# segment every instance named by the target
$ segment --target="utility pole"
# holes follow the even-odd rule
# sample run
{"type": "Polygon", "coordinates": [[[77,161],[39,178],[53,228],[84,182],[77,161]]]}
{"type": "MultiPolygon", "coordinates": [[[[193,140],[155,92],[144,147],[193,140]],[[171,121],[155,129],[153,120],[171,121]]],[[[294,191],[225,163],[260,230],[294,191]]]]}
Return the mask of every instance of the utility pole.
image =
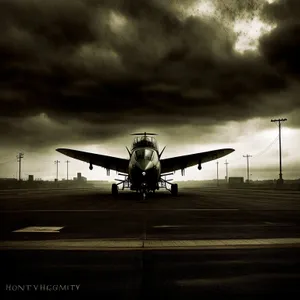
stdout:
{"type": "Polygon", "coordinates": [[[17,157],[17,161],[19,164],[19,181],[21,181],[21,161],[23,157],[24,159],[24,154],[23,153],[19,153],[16,157],[17,157]]]}
{"type": "Polygon", "coordinates": [[[229,162],[228,164],[227,159],[225,163],[224,163],[226,166],[226,183],[228,183],[228,166],[229,162]]]}
{"type": "Polygon", "coordinates": [[[67,160],[66,162],[67,164],[67,182],[68,180],[68,165],[70,161],[67,160]]]}
{"type": "Polygon", "coordinates": [[[242,156],[247,158],[247,179],[248,185],[250,183],[249,178],[249,157],[253,157],[250,155],[246,155],[242,156]]]}
{"type": "Polygon", "coordinates": [[[216,162],[217,166],[217,186],[219,186],[219,181],[218,170],[218,166],[219,162],[218,161],[216,162]]]}
{"type": "Polygon", "coordinates": [[[278,182],[279,184],[283,184],[282,171],[282,163],[281,146],[281,122],[287,121],[286,117],[281,119],[271,119],[271,122],[278,122],[279,128],[279,178],[278,182]]]}
{"type": "Polygon", "coordinates": [[[58,181],[58,165],[60,162],[61,161],[57,160],[53,162],[55,163],[57,168],[56,169],[56,181],[58,181]]]}

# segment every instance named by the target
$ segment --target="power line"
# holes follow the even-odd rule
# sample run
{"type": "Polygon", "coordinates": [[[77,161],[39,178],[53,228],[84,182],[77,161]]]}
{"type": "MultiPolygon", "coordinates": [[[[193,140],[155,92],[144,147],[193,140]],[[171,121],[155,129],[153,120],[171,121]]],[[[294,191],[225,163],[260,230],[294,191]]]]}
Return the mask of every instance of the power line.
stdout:
{"type": "Polygon", "coordinates": [[[15,160],[13,159],[8,160],[3,162],[0,162],[0,165],[6,164],[11,162],[15,160]]]}
{"type": "Polygon", "coordinates": [[[269,150],[278,139],[279,137],[279,135],[277,135],[277,137],[263,150],[254,155],[253,156],[253,157],[257,157],[263,154],[269,150]]]}
{"type": "Polygon", "coordinates": [[[24,158],[24,154],[23,153],[19,153],[16,157],[17,157],[17,161],[19,164],[18,163],[19,173],[19,181],[21,181],[21,166],[22,158],[24,158]]]}
{"type": "Polygon", "coordinates": [[[11,160],[11,155],[7,155],[9,156],[3,156],[1,159],[5,161],[9,160],[10,158],[11,160]]]}
{"type": "MultiPolygon", "coordinates": [[[[259,152],[254,155],[253,154],[253,158],[256,158],[267,152],[274,144],[278,139],[279,137],[279,133],[276,138],[273,140],[271,142],[266,148],[259,152]]],[[[237,158],[233,160],[231,160],[231,164],[233,162],[235,163],[241,160],[244,157],[239,157],[241,158],[237,158]]]]}
{"type": "Polygon", "coordinates": [[[282,163],[281,146],[281,122],[287,121],[287,119],[286,118],[283,118],[279,119],[271,119],[271,122],[278,122],[279,134],[279,178],[278,182],[279,184],[283,184],[282,171],[282,163]]]}
{"type": "Polygon", "coordinates": [[[249,158],[253,156],[247,154],[247,155],[242,156],[247,158],[247,182],[249,183],[250,182],[249,179],[249,171],[250,173],[249,168],[249,158]]]}

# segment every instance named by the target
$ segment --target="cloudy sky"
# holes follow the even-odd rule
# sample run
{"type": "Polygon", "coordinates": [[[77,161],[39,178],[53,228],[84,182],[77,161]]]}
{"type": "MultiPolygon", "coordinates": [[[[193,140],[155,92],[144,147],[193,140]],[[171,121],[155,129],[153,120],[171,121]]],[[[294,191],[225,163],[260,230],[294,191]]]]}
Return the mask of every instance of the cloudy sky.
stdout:
{"type": "MultiPolygon", "coordinates": [[[[225,158],[229,163],[229,176],[246,176],[246,160],[243,155],[250,154],[251,179],[278,178],[278,125],[270,122],[271,118],[289,118],[283,125],[283,178],[300,178],[300,68],[299,64],[300,28],[300,0],[226,0],[188,0],[184,1],[160,0],[0,0],[0,72],[1,76],[0,87],[0,177],[16,177],[17,165],[16,156],[19,151],[24,153],[22,176],[26,178],[30,174],[46,179],[55,177],[56,171],[54,160],[60,159],[59,171],[60,177],[65,177],[67,157],[54,151],[58,147],[67,147],[116,156],[127,157],[126,147],[132,142],[129,134],[138,130],[155,132],[159,134],[157,138],[161,148],[166,144],[165,157],[209,150],[221,147],[233,147],[236,151],[218,162],[220,178],[225,176],[225,158]]],[[[105,170],[97,168],[90,172],[87,164],[70,159],[70,177],[81,171],[88,179],[106,179],[105,170]]],[[[216,177],[216,161],[205,164],[201,172],[193,168],[186,170],[186,179],[211,179],[216,177]]]]}

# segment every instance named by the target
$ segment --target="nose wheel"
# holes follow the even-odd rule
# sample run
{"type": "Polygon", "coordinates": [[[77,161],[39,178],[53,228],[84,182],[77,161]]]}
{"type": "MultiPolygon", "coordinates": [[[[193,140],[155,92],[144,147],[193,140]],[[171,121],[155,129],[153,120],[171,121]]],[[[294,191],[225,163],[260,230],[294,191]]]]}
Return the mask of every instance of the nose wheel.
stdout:
{"type": "Polygon", "coordinates": [[[178,184],[172,184],[171,187],[171,193],[173,196],[177,196],[178,194],[178,184]]]}
{"type": "Polygon", "coordinates": [[[118,194],[118,188],[117,184],[112,184],[112,190],[111,188],[112,194],[115,198],[118,194]]]}
{"type": "Polygon", "coordinates": [[[140,197],[141,201],[145,201],[147,197],[147,191],[145,190],[140,190],[139,193],[140,193],[140,197]]]}

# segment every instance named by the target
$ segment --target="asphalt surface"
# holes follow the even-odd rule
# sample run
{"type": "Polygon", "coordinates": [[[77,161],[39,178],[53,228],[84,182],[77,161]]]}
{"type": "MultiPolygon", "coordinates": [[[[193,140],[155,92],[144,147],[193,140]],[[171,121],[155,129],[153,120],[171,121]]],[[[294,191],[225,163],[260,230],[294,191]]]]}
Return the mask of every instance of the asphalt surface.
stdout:
{"type": "Polygon", "coordinates": [[[107,186],[95,188],[4,191],[0,191],[1,227],[0,253],[6,276],[2,280],[2,289],[8,299],[17,294],[42,293],[48,297],[84,293],[91,291],[103,296],[137,299],[163,298],[190,299],[225,297],[236,297],[240,299],[252,299],[259,296],[285,296],[291,293],[295,297],[300,294],[300,192],[284,190],[250,190],[209,187],[181,187],[179,182],[179,194],[176,198],[166,191],[159,191],[143,203],[135,192],[122,191],[117,199],[113,198],[107,186]]]}

